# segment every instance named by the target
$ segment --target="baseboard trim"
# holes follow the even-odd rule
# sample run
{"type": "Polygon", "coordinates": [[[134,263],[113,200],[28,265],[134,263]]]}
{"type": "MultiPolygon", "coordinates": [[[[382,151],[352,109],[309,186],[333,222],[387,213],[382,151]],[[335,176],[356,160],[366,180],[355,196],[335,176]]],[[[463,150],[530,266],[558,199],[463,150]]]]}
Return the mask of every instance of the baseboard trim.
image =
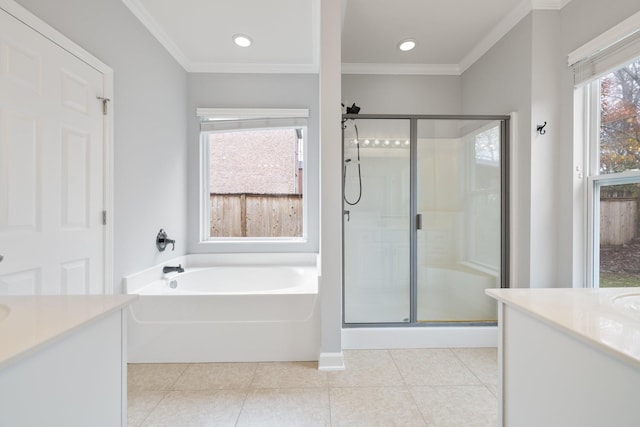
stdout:
{"type": "Polygon", "coordinates": [[[318,370],[323,371],[338,371],[345,370],[345,365],[344,356],[342,352],[336,352],[332,353],[320,353],[318,361],[318,370]]]}
{"type": "Polygon", "coordinates": [[[445,326],[441,327],[389,328],[342,328],[342,341],[343,349],[377,349],[442,348],[483,347],[497,347],[498,341],[498,333],[497,326],[480,326],[458,327],[445,326]]]}

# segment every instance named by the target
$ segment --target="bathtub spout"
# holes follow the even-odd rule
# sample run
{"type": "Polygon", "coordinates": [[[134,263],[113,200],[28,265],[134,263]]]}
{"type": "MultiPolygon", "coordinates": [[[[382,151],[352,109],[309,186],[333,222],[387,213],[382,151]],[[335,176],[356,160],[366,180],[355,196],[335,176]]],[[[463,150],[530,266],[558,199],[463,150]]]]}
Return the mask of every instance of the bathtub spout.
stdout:
{"type": "Polygon", "coordinates": [[[184,268],[181,267],[181,264],[177,265],[179,266],[164,266],[162,271],[164,272],[162,273],[176,272],[180,273],[184,272],[184,268]]]}

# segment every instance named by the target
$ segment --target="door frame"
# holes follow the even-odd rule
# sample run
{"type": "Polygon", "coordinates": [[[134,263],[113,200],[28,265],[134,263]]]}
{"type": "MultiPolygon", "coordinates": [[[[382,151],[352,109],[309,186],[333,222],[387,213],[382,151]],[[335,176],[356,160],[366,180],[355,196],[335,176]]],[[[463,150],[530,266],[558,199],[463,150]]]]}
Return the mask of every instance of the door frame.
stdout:
{"type": "Polygon", "coordinates": [[[113,69],[42,20],[13,0],[0,0],[0,8],[7,13],[42,35],[56,45],[65,50],[103,75],[103,98],[109,99],[107,112],[103,117],[103,207],[106,217],[106,223],[104,227],[103,264],[103,277],[105,294],[113,294],[115,290],[113,280],[113,150],[114,121],[113,69]]]}
{"type": "MultiPolygon", "coordinates": [[[[517,119],[517,115],[513,113],[509,115],[448,115],[384,114],[342,114],[342,121],[364,119],[377,119],[408,120],[410,128],[410,180],[411,194],[409,215],[410,219],[410,317],[409,322],[395,323],[372,322],[368,323],[345,323],[345,309],[344,228],[344,184],[341,189],[343,210],[342,221],[342,328],[412,327],[451,326],[488,326],[486,322],[417,322],[417,270],[416,266],[417,246],[417,166],[418,120],[483,120],[500,122],[501,140],[500,152],[501,164],[501,205],[500,209],[501,219],[501,265],[500,288],[508,288],[514,283],[517,262],[513,252],[516,247],[514,228],[515,224],[514,206],[516,184],[515,179],[514,169],[511,165],[515,162],[515,150],[512,146],[515,140],[513,121],[517,119]]],[[[344,126],[342,126],[341,157],[344,165],[344,126]]]]}

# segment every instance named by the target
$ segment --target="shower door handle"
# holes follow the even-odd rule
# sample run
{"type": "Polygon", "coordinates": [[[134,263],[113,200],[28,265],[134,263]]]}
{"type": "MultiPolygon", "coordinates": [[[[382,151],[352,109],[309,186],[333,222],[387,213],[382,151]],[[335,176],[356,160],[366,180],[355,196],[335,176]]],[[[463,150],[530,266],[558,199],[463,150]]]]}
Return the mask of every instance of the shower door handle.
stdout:
{"type": "Polygon", "coordinates": [[[416,217],[416,230],[421,230],[422,228],[422,214],[417,214],[416,217]]]}

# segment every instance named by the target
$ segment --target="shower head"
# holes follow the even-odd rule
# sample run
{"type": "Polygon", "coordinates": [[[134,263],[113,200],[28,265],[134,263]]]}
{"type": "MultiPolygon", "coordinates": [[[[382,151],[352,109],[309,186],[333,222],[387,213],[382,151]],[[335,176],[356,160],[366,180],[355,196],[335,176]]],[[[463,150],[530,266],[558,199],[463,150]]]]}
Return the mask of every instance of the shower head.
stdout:
{"type": "Polygon", "coordinates": [[[346,113],[349,114],[358,114],[360,110],[360,106],[359,108],[354,102],[351,107],[347,106],[346,109],[346,113]]]}

